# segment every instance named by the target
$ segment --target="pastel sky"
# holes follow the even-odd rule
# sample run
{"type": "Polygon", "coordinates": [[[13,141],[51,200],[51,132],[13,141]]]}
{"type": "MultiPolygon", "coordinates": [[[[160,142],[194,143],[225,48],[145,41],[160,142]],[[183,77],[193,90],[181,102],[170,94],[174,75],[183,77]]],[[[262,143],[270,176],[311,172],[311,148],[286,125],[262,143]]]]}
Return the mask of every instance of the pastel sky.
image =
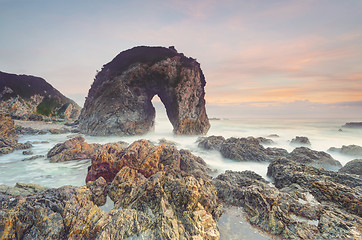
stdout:
{"type": "Polygon", "coordinates": [[[207,81],[206,97],[209,114],[213,116],[221,115],[276,117],[276,116],[337,117],[362,118],[362,0],[222,0],[185,1],[177,0],[164,1],[140,0],[127,1],[65,0],[60,1],[38,0],[0,0],[0,71],[41,76],[64,94],[82,104],[97,71],[101,69],[102,65],[110,61],[120,52],[138,45],[159,46],[175,46],[178,51],[197,59],[200,63],[207,81]]]}

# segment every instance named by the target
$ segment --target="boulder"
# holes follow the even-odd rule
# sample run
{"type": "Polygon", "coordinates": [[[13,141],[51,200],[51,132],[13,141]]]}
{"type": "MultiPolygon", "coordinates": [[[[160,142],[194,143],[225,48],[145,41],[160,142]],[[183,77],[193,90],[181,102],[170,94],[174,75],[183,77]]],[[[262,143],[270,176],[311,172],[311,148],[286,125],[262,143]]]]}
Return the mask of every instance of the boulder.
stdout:
{"type": "Polygon", "coordinates": [[[291,140],[290,144],[293,145],[306,146],[310,146],[311,144],[308,138],[303,136],[297,136],[291,140]]]}
{"type": "Polygon", "coordinates": [[[126,148],[111,144],[106,147],[94,157],[86,179],[88,183],[96,181],[101,178],[110,184],[107,195],[115,202],[115,208],[128,209],[135,209],[149,216],[156,224],[156,229],[152,234],[157,238],[177,239],[182,238],[189,239],[199,237],[205,239],[218,239],[219,235],[216,225],[216,221],[221,213],[215,190],[209,179],[208,168],[203,160],[193,155],[187,150],[178,150],[170,145],[154,145],[145,140],[138,140],[126,148]]]}
{"type": "Polygon", "coordinates": [[[205,137],[198,140],[199,141],[198,146],[205,149],[210,149],[219,150],[223,157],[238,161],[247,161],[268,162],[273,160],[276,158],[285,156],[289,153],[285,150],[280,148],[264,148],[260,143],[270,143],[269,139],[261,138],[247,137],[249,138],[236,138],[232,137],[225,140],[222,136],[211,136],[209,137],[205,137]]]}
{"type": "Polygon", "coordinates": [[[94,155],[96,154],[98,150],[102,147],[100,144],[90,144],[86,143],[84,138],[82,137],[78,137],[67,140],[63,143],[56,144],[52,149],[51,148],[47,154],[47,158],[52,162],[61,162],[73,160],[88,159],[89,159],[94,155]]]}
{"type": "Polygon", "coordinates": [[[52,134],[61,134],[70,133],[70,130],[67,128],[52,128],[47,130],[52,134]]]}
{"type": "Polygon", "coordinates": [[[174,146],[179,145],[174,141],[168,140],[164,138],[162,138],[158,140],[158,144],[164,144],[174,146]]]}
{"type": "Polygon", "coordinates": [[[4,114],[0,112],[0,123],[1,121],[0,130],[0,155],[12,153],[15,150],[31,148],[31,144],[29,143],[22,144],[17,142],[17,135],[14,123],[14,120],[11,119],[10,116],[4,114]]]}
{"type": "Polygon", "coordinates": [[[48,189],[48,188],[37,184],[21,183],[19,182],[13,187],[5,185],[0,185],[0,194],[12,196],[23,196],[32,194],[42,192],[48,189]]]}
{"type": "Polygon", "coordinates": [[[318,151],[312,150],[306,147],[298,147],[293,150],[288,156],[288,158],[294,161],[301,163],[310,165],[316,167],[323,167],[332,170],[336,170],[342,167],[341,163],[333,158],[331,155],[322,151],[318,151]]]}
{"type": "Polygon", "coordinates": [[[315,167],[303,164],[287,159],[280,158],[274,161],[269,165],[267,174],[274,179],[274,183],[277,188],[282,188],[287,187],[293,184],[297,184],[303,188],[304,190],[309,192],[320,202],[329,202],[329,203],[337,206],[341,209],[355,215],[362,216],[362,179],[350,174],[338,173],[316,168],[315,167]]]}
{"type": "Polygon", "coordinates": [[[37,155],[27,158],[23,159],[22,161],[29,161],[44,157],[46,156],[43,155],[37,155]]]}
{"type": "Polygon", "coordinates": [[[88,176],[87,185],[82,187],[65,186],[57,189],[50,189],[24,197],[14,197],[7,195],[0,195],[0,235],[5,239],[128,239],[207,239],[219,239],[219,233],[216,223],[221,213],[221,208],[216,191],[207,173],[203,174],[207,167],[204,161],[185,150],[179,151],[170,145],[153,145],[145,140],[140,140],[125,148],[121,148],[121,144],[106,144],[100,153],[93,159],[90,171],[101,161],[106,162],[117,171],[115,177],[107,179],[102,176],[92,179],[88,176]],[[97,205],[104,205],[107,194],[115,203],[114,208],[108,212],[100,210],[97,205]]]}
{"type": "Polygon", "coordinates": [[[331,152],[339,153],[351,156],[360,157],[362,157],[362,147],[357,145],[347,145],[349,146],[344,145],[340,148],[331,147],[326,151],[333,153],[331,152]]]}
{"type": "Polygon", "coordinates": [[[206,82],[199,63],[194,59],[186,57],[173,48],[153,47],[146,47],[142,46],[130,49],[120,53],[97,74],[87,97],[79,119],[79,129],[84,133],[91,135],[138,135],[146,133],[154,128],[155,110],[151,102],[153,96],[158,95],[165,106],[168,118],[173,126],[175,134],[186,135],[206,134],[210,126],[205,107],[204,90],[206,82]]]}
{"type": "Polygon", "coordinates": [[[31,150],[25,150],[27,151],[23,151],[22,154],[25,155],[32,155],[35,153],[31,150]]]}
{"type": "Polygon", "coordinates": [[[225,142],[225,138],[221,136],[210,136],[208,137],[202,137],[198,139],[198,145],[201,149],[202,148],[209,150],[219,150],[221,149],[221,145],[225,142]]]}
{"type": "Polygon", "coordinates": [[[355,159],[351,161],[350,161],[344,166],[340,169],[339,168],[338,172],[343,173],[347,173],[354,174],[358,175],[362,177],[362,159],[355,159]]]}
{"type": "Polygon", "coordinates": [[[225,173],[218,176],[213,182],[217,190],[219,198],[226,207],[237,206],[244,208],[239,214],[245,213],[249,222],[254,226],[276,239],[358,239],[361,235],[359,228],[362,222],[360,217],[345,211],[337,207],[332,203],[318,202],[308,190],[296,184],[291,184],[280,189],[265,181],[261,176],[249,171],[240,172],[226,171],[225,173]]]}

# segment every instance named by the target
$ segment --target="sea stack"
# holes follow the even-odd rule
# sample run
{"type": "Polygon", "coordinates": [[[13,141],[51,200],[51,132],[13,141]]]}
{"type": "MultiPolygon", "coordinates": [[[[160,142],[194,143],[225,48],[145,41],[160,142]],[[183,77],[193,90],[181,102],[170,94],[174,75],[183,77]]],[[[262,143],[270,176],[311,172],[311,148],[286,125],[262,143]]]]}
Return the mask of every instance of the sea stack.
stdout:
{"type": "Polygon", "coordinates": [[[83,133],[100,136],[115,135],[138,135],[146,133],[154,128],[155,110],[151,102],[153,96],[158,95],[164,105],[175,134],[182,135],[191,135],[206,134],[210,126],[205,107],[204,88],[206,83],[204,75],[199,64],[195,59],[186,57],[181,53],[177,52],[174,47],[152,47],[140,46],[121,52],[110,62],[103,66],[102,70],[97,74],[88,94],[84,107],[79,118],[79,127],[83,133]]]}

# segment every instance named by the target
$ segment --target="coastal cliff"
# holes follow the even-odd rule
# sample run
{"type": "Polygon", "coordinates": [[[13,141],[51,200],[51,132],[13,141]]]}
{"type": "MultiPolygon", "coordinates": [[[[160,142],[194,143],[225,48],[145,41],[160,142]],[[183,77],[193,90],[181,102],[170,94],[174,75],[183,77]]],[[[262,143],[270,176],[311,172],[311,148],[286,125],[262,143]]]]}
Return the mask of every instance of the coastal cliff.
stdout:
{"type": "Polygon", "coordinates": [[[12,74],[3,72],[0,72],[0,109],[3,113],[8,114],[14,119],[29,120],[41,120],[45,117],[54,117],[66,119],[77,119],[80,113],[80,107],[73,101],[62,94],[42,78],[33,76],[12,74]]]}

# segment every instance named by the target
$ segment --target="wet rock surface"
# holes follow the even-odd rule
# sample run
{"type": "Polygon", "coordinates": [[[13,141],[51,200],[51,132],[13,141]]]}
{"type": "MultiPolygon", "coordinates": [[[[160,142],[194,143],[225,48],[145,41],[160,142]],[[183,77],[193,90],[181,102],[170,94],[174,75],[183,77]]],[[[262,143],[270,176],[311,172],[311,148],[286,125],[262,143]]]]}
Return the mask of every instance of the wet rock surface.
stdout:
{"type": "Polygon", "coordinates": [[[277,188],[282,188],[287,187],[293,184],[297,184],[305,190],[309,192],[320,202],[325,202],[342,210],[362,217],[362,179],[355,175],[333,172],[298,163],[287,159],[278,159],[270,164],[268,168],[268,175],[274,179],[274,183],[277,188]]]}
{"type": "Polygon", "coordinates": [[[165,106],[168,117],[174,129],[174,134],[188,135],[205,134],[210,126],[205,107],[204,88],[206,82],[199,63],[194,59],[186,57],[173,48],[153,47],[136,47],[120,53],[98,73],[90,90],[83,109],[79,118],[79,127],[82,132],[91,135],[136,135],[143,134],[154,128],[155,110],[151,102],[154,95],[158,95],[165,106]]]}
{"type": "Polygon", "coordinates": [[[277,158],[285,156],[289,153],[285,150],[280,148],[266,148],[261,145],[261,143],[265,143],[270,144],[272,140],[261,138],[247,137],[249,138],[231,138],[225,139],[221,136],[211,136],[198,139],[198,146],[202,148],[210,150],[219,150],[223,157],[238,161],[248,161],[265,162],[269,162],[277,158]]]}
{"type": "Polygon", "coordinates": [[[306,147],[296,147],[288,156],[288,158],[299,163],[307,164],[316,167],[320,168],[323,167],[332,170],[336,170],[342,167],[341,163],[333,158],[331,155],[322,151],[318,151],[312,150],[306,147]]]}
{"type": "Polygon", "coordinates": [[[346,164],[346,165],[342,167],[342,168],[338,170],[338,172],[345,173],[355,174],[361,176],[362,178],[362,159],[355,159],[347,163],[346,164]]]}
{"type": "Polygon", "coordinates": [[[332,147],[327,150],[329,152],[334,152],[344,154],[346,155],[358,157],[362,157],[362,147],[357,145],[344,145],[340,148],[332,147]]]}
{"type": "Polygon", "coordinates": [[[15,150],[27,149],[33,146],[29,143],[21,144],[23,143],[18,143],[17,138],[16,130],[15,128],[14,121],[10,118],[11,117],[0,112],[0,124],[1,122],[0,129],[0,155],[12,153],[15,150]]]}
{"type": "Polygon", "coordinates": [[[42,192],[48,189],[48,188],[37,184],[17,183],[15,183],[17,184],[13,187],[5,185],[0,185],[0,194],[12,196],[15,196],[28,195],[36,193],[42,192]]]}
{"type": "Polygon", "coordinates": [[[297,136],[291,140],[290,144],[292,145],[307,146],[311,146],[310,140],[306,137],[302,136],[297,136]]]}
{"type": "Polygon", "coordinates": [[[89,159],[99,151],[102,146],[99,144],[90,144],[86,143],[84,138],[82,137],[77,137],[68,140],[63,143],[60,143],[56,145],[51,149],[49,151],[47,155],[47,157],[50,161],[51,162],[61,162],[73,160],[88,159],[89,159]]]}
{"type": "Polygon", "coordinates": [[[100,175],[94,179],[87,177],[87,185],[82,187],[65,186],[57,189],[48,189],[43,192],[25,196],[12,197],[6,194],[0,195],[0,235],[6,239],[32,239],[36,238],[47,239],[123,239],[130,237],[153,239],[219,239],[219,233],[216,223],[221,213],[221,206],[218,200],[216,191],[207,173],[207,167],[203,160],[193,155],[188,151],[180,150],[168,145],[153,145],[144,140],[140,140],[125,148],[120,144],[106,144],[102,151],[93,159],[91,171],[101,158],[112,165],[117,171],[115,177],[107,179],[100,175]],[[107,212],[101,211],[97,205],[104,205],[107,194],[115,203],[115,208],[107,212]]]}
{"type": "MultiPolygon", "coordinates": [[[[314,192],[309,188],[304,185],[292,182],[286,184],[275,186],[265,181],[261,176],[249,171],[239,172],[228,171],[218,176],[213,182],[218,192],[219,199],[222,200],[225,206],[238,206],[242,207],[249,221],[252,225],[269,234],[276,239],[359,239],[362,235],[360,227],[362,222],[361,217],[356,213],[348,212],[346,208],[336,205],[333,200],[327,199],[322,200],[314,196],[314,192]]],[[[331,192],[337,190],[332,187],[331,192]]],[[[328,189],[330,185],[324,186],[328,189]]],[[[293,165],[300,165],[294,162],[293,165]]]]}

